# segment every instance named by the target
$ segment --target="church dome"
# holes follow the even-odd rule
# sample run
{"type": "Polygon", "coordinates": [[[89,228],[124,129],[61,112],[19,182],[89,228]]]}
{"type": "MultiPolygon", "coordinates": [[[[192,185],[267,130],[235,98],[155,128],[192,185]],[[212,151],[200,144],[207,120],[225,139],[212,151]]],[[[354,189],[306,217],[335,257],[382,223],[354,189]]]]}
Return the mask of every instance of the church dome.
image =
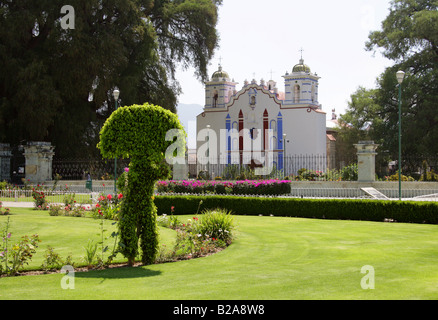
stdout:
{"type": "Polygon", "coordinates": [[[230,78],[228,73],[224,71],[223,72],[222,66],[219,66],[219,70],[215,72],[214,73],[212,76],[212,81],[218,81],[229,80],[230,78]]]}
{"type": "Polygon", "coordinates": [[[294,73],[310,73],[311,71],[310,67],[304,64],[304,60],[302,59],[301,58],[299,64],[295,65],[292,71],[294,73]]]}

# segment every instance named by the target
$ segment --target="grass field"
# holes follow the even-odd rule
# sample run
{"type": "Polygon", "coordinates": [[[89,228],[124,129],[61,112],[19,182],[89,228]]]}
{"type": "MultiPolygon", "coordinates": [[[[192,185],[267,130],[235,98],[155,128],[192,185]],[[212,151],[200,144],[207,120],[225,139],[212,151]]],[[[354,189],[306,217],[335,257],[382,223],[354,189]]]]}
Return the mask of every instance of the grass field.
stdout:
{"type": "MultiPolygon", "coordinates": [[[[60,285],[63,275],[59,274],[0,278],[0,299],[143,299],[176,300],[268,300],[371,299],[375,300],[438,299],[438,226],[350,221],[336,221],[271,217],[236,216],[237,236],[233,244],[226,250],[209,257],[172,263],[132,268],[122,268],[80,273],[75,273],[75,290],[63,290],[60,285]],[[372,266],[375,271],[375,290],[363,290],[360,281],[366,274],[361,273],[362,266],[372,266]]],[[[52,245],[63,257],[71,253],[75,262],[84,254],[84,248],[89,238],[98,239],[99,221],[85,218],[50,217],[44,212],[14,208],[11,218],[11,233],[20,235],[38,233],[43,241],[30,267],[40,266],[46,245],[52,245]]],[[[161,242],[171,246],[175,235],[172,230],[160,229],[161,242]]],[[[7,217],[0,216],[0,231],[7,217]]],[[[106,229],[114,227],[108,222],[106,229]]]]}

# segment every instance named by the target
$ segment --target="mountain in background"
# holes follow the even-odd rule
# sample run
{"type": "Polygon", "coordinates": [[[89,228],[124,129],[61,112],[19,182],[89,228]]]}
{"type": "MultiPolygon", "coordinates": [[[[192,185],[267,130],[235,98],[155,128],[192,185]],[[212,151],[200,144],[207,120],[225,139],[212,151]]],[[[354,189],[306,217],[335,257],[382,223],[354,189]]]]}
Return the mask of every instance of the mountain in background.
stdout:
{"type": "Polygon", "coordinates": [[[196,149],[196,120],[197,116],[203,112],[203,106],[196,104],[178,104],[177,109],[177,113],[179,117],[181,123],[184,127],[188,135],[187,139],[188,149],[196,149]]]}

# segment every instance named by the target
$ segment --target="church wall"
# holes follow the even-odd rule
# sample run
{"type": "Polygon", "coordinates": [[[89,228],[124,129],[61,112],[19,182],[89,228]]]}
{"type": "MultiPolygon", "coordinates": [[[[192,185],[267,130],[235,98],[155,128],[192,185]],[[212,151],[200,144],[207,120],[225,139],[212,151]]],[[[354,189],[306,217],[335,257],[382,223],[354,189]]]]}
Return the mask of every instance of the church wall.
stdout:
{"type": "MultiPolygon", "coordinates": [[[[239,114],[242,110],[244,125],[246,129],[258,129],[261,134],[266,120],[262,115],[267,111],[269,128],[273,130],[271,141],[267,142],[272,149],[282,155],[284,148],[282,141],[283,133],[287,134],[286,139],[290,140],[286,147],[286,155],[326,155],[326,134],[325,130],[326,114],[319,111],[311,111],[307,108],[282,109],[281,102],[275,99],[273,94],[269,94],[258,86],[250,85],[239,91],[226,108],[216,109],[206,108],[206,111],[197,118],[198,133],[209,125],[216,135],[217,140],[216,149],[211,153],[220,157],[220,145],[222,141],[222,149],[226,151],[228,143],[233,144],[229,147],[238,150],[240,142],[237,136],[232,137],[220,136],[220,129],[227,129],[227,119],[229,128],[239,128],[239,114]]],[[[260,139],[260,145],[253,147],[257,151],[264,150],[263,139],[260,139]]],[[[206,139],[197,143],[198,152],[201,147],[206,145],[206,139]]],[[[251,142],[248,130],[245,137],[245,142],[251,142]]],[[[209,147],[213,148],[213,142],[209,147]]],[[[222,155],[226,157],[226,153],[222,155]]]]}
{"type": "Polygon", "coordinates": [[[326,155],[325,113],[316,112],[314,111],[308,112],[308,108],[298,109],[283,110],[282,112],[287,120],[285,122],[285,133],[287,134],[286,138],[289,142],[286,147],[286,151],[288,155],[326,155]]]}

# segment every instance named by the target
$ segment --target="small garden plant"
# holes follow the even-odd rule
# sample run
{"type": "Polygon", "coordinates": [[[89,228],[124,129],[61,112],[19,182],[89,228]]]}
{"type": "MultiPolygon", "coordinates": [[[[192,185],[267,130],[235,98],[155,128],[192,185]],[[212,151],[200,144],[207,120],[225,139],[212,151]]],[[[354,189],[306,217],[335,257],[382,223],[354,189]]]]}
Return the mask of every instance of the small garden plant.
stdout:
{"type": "Polygon", "coordinates": [[[228,211],[221,209],[205,210],[199,217],[195,216],[182,222],[175,216],[171,215],[163,215],[158,218],[158,222],[161,226],[171,228],[177,231],[176,241],[174,247],[169,250],[166,246],[161,247],[157,261],[162,262],[173,261],[181,259],[188,259],[200,257],[208,255],[224,249],[231,244],[233,237],[233,232],[235,228],[233,216],[228,211]]]}
{"type": "Polygon", "coordinates": [[[5,215],[5,216],[10,214],[10,208],[6,207],[3,207],[3,204],[0,200],[0,215],[5,215]]]}
{"type": "Polygon", "coordinates": [[[29,263],[36,251],[41,241],[38,234],[35,234],[29,237],[28,235],[22,236],[20,242],[11,244],[10,240],[12,235],[10,231],[10,217],[8,217],[6,224],[3,230],[1,235],[2,243],[0,249],[0,275],[4,274],[12,276],[16,275],[24,266],[29,263]]]}

